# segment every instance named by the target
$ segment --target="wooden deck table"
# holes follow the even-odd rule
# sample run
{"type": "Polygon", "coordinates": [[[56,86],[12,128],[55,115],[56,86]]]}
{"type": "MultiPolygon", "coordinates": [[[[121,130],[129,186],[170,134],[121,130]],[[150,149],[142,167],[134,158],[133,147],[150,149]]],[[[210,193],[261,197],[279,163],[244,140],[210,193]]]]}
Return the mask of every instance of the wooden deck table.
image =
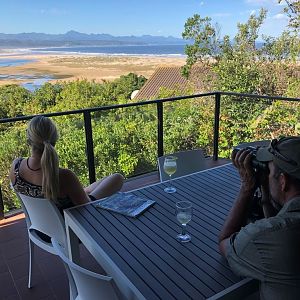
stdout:
{"type": "Polygon", "coordinates": [[[69,209],[65,211],[65,217],[69,246],[70,256],[74,261],[78,261],[78,237],[108,274],[112,276],[119,287],[131,299],[161,299],[165,300],[178,299],[221,299],[232,298],[227,296],[245,284],[249,283],[250,279],[242,279],[233,274],[225,259],[221,256],[218,250],[218,235],[225,219],[239,190],[240,182],[239,176],[232,163],[172,180],[178,192],[171,194],[166,194],[163,190],[167,183],[159,183],[133,191],[133,193],[157,201],[154,205],[137,218],[132,218],[97,208],[92,203],[69,209]],[[188,199],[193,204],[193,216],[187,227],[187,231],[192,237],[191,242],[181,243],[176,240],[176,235],[180,232],[181,228],[175,216],[175,202],[188,199]]]}

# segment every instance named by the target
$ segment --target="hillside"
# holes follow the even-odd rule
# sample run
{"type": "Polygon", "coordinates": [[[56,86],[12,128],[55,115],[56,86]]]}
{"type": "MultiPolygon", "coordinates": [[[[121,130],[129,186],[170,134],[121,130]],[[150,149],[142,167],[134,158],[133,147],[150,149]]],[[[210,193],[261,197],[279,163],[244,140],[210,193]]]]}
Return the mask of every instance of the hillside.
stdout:
{"type": "Polygon", "coordinates": [[[88,45],[127,45],[168,44],[187,44],[183,39],[170,36],[167,37],[161,36],[144,35],[140,36],[115,36],[108,34],[87,34],[74,31],[69,31],[64,34],[54,34],[38,33],[34,32],[30,33],[26,33],[10,34],[0,33],[0,47],[31,47],[42,46],[46,47],[55,46],[65,46],[88,45]]]}

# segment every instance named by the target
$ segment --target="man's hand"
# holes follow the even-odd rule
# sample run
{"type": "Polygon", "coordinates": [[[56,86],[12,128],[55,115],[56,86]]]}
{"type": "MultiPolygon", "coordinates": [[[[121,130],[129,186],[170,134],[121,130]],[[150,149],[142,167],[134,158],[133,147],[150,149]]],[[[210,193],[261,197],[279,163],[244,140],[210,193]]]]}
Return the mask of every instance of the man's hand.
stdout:
{"type": "Polygon", "coordinates": [[[253,193],[257,185],[255,172],[251,164],[252,156],[251,150],[247,149],[241,149],[236,153],[232,152],[232,159],[233,165],[237,168],[240,175],[241,181],[241,189],[245,192],[249,192],[253,193]]]}
{"type": "Polygon", "coordinates": [[[249,205],[253,199],[254,193],[257,187],[256,176],[255,172],[251,164],[252,157],[251,150],[247,149],[242,149],[235,154],[233,151],[232,158],[233,165],[237,168],[240,175],[241,181],[241,187],[238,195],[229,214],[221,231],[219,237],[219,242],[220,252],[226,257],[226,246],[229,242],[230,236],[234,233],[239,231],[244,224],[248,211],[249,205]]]}

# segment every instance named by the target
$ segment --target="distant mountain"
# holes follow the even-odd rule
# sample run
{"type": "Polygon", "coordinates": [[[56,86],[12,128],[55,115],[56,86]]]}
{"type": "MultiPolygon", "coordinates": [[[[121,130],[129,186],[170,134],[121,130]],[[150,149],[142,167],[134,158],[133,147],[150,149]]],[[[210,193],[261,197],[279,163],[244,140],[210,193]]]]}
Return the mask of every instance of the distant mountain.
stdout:
{"type": "Polygon", "coordinates": [[[159,44],[186,44],[186,41],[182,39],[169,36],[168,37],[147,35],[137,36],[115,36],[108,34],[86,34],[71,30],[64,34],[57,34],[35,33],[36,32],[28,33],[10,34],[0,33],[0,47],[38,47],[45,46],[43,47],[56,46],[68,46],[91,45],[136,45],[159,44]]]}

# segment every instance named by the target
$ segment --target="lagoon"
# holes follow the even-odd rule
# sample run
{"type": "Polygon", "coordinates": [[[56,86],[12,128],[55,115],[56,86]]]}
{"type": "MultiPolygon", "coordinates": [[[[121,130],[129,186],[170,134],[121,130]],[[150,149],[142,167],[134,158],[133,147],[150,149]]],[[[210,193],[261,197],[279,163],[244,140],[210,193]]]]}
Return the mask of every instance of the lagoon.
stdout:
{"type": "Polygon", "coordinates": [[[32,59],[6,59],[8,58],[2,59],[0,57],[0,67],[7,67],[23,65],[27,63],[33,62],[36,60],[32,59]]]}
{"type": "Polygon", "coordinates": [[[23,87],[32,92],[39,88],[44,84],[54,78],[51,77],[46,75],[44,76],[28,75],[16,74],[12,75],[0,74],[0,81],[2,80],[6,80],[10,79],[15,80],[27,80],[19,85],[21,85],[23,87]]]}

